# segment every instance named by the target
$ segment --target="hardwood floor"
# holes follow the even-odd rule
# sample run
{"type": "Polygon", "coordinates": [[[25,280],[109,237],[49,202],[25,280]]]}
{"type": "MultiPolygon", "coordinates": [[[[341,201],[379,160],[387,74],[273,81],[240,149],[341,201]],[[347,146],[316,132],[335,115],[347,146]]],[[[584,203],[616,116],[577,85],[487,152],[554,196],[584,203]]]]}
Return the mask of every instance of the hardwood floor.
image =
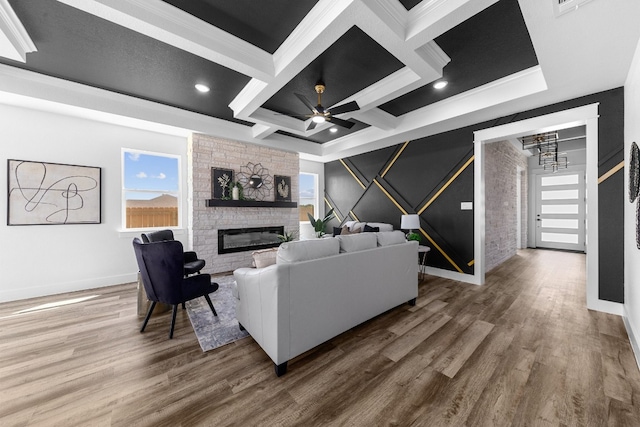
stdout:
{"type": "Polygon", "coordinates": [[[141,321],[136,314],[136,292],[134,284],[0,304],[0,426],[223,426],[230,425],[255,426],[447,426],[640,426],[640,376],[621,318],[585,309],[585,255],[526,249],[488,274],[486,285],[481,287],[429,276],[421,285],[417,306],[400,306],[339,336],[289,363],[289,373],[277,379],[271,362],[250,337],[207,353],[202,353],[185,311],[179,311],[174,339],[168,340],[169,313],[153,317],[143,335],[138,332],[141,321]]]}

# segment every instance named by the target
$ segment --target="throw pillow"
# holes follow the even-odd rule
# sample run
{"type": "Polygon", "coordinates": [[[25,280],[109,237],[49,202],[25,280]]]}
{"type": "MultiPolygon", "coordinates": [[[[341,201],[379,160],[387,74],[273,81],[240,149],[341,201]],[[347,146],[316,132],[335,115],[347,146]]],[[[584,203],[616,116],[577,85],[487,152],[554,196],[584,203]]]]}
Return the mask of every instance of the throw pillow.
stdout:
{"type": "Polygon", "coordinates": [[[342,228],[338,227],[333,227],[333,235],[334,237],[341,234],[342,228]]]}
{"type": "Polygon", "coordinates": [[[346,235],[357,234],[362,232],[362,228],[358,228],[352,231],[346,226],[344,226],[341,230],[340,235],[346,235]]]}
{"type": "Polygon", "coordinates": [[[372,227],[366,224],[365,223],[364,230],[362,231],[367,232],[379,232],[380,230],[380,228],[378,227],[372,227]]]}
{"type": "Polygon", "coordinates": [[[271,248],[252,252],[253,262],[254,267],[259,268],[263,268],[276,263],[276,259],[277,253],[278,248],[271,248]]]}

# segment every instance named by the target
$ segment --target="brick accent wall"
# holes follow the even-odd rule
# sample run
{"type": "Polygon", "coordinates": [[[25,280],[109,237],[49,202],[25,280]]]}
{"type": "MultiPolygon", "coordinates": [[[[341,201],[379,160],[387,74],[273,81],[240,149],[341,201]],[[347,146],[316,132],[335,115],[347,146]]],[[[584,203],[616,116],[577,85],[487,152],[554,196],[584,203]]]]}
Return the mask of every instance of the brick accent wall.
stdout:
{"type": "MultiPolygon", "coordinates": [[[[211,198],[211,168],[215,167],[233,170],[236,174],[249,163],[259,163],[269,171],[269,176],[282,175],[291,177],[291,185],[292,201],[298,202],[299,188],[299,154],[200,134],[193,134],[190,141],[189,154],[190,160],[189,183],[193,199],[192,226],[192,236],[193,248],[201,258],[206,260],[205,272],[211,273],[228,272],[238,268],[251,266],[251,251],[218,255],[217,235],[218,229],[240,228],[283,225],[286,231],[299,230],[299,216],[297,208],[254,208],[206,207],[206,200],[211,198]]],[[[272,202],[275,198],[275,193],[273,189],[264,200],[272,202]]]]}
{"type": "Polygon", "coordinates": [[[486,224],[485,229],[486,271],[489,271],[517,253],[517,225],[518,215],[520,215],[522,232],[521,243],[526,246],[527,237],[527,175],[527,157],[507,141],[501,141],[485,145],[485,196],[486,224]],[[518,167],[521,167],[521,210],[517,211],[518,195],[518,167]]]}

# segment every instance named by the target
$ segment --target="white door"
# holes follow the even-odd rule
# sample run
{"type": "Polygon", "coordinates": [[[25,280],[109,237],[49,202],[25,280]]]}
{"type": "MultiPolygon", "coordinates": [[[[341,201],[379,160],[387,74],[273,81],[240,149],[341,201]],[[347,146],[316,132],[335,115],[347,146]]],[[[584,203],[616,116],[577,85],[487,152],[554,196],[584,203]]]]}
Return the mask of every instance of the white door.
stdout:
{"type": "Polygon", "coordinates": [[[546,175],[537,175],[536,190],[536,247],[580,251],[585,252],[585,174],[583,170],[567,173],[557,173],[546,175]]]}

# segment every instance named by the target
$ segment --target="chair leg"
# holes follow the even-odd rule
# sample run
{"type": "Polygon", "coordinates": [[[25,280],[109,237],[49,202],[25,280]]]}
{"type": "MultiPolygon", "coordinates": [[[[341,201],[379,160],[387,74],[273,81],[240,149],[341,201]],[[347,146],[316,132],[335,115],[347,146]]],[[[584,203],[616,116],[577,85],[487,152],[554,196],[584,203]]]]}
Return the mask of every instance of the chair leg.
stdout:
{"type": "Polygon", "coordinates": [[[149,308],[147,314],[145,318],[142,326],[140,330],[141,333],[145,331],[143,330],[145,329],[148,322],[156,305],[156,301],[152,301],[152,303],[149,308]]]}
{"type": "Polygon", "coordinates": [[[216,315],[217,317],[217,313],[213,305],[209,296],[210,295],[204,295],[204,297],[206,300],[212,311],[215,317],[216,315]]]}
{"type": "Polygon", "coordinates": [[[172,315],[172,319],[170,328],[169,339],[172,339],[174,330],[176,317],[178,305],[176,304],[174,305],[173,306],[172,315]]]}

